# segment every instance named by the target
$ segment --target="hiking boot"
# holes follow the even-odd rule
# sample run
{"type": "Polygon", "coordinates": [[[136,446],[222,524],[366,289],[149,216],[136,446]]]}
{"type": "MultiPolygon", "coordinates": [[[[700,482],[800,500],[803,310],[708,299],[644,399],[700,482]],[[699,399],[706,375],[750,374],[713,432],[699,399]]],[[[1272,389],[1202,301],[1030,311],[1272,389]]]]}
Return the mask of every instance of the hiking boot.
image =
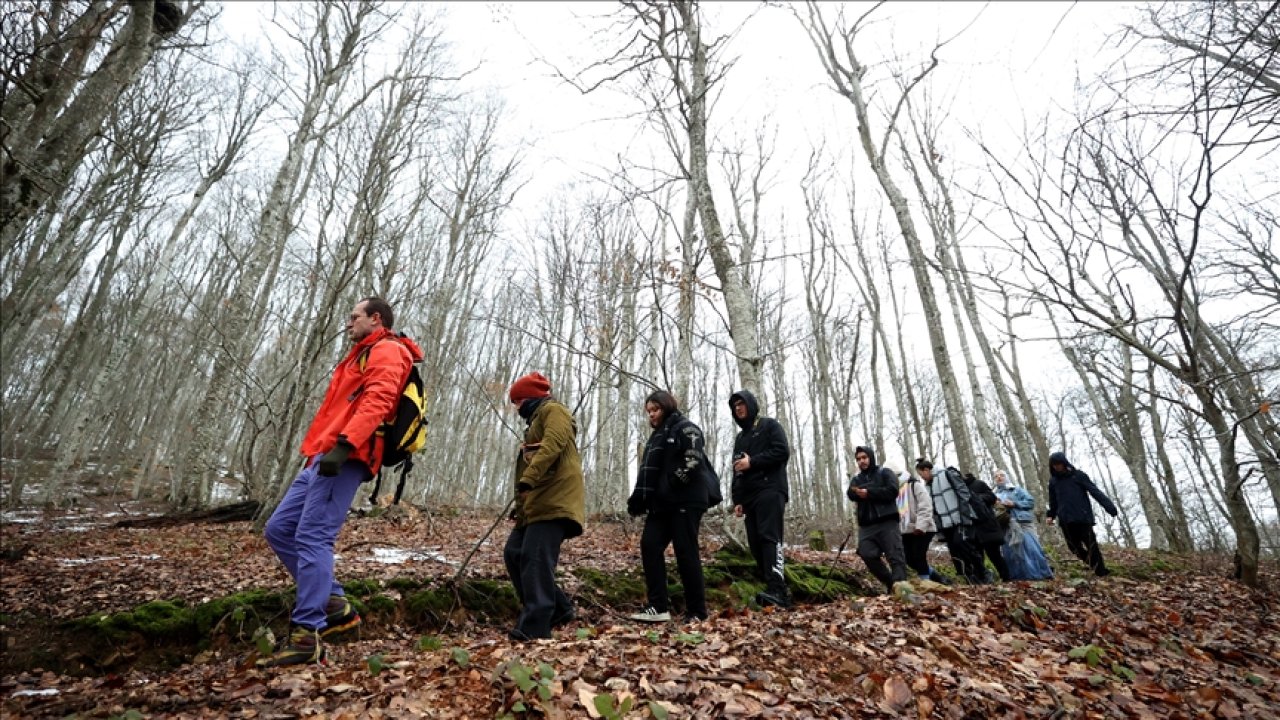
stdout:
{"type": "Polygon", "coordinates": [[[629,620],[640,622],[653,623],[668,622],[672,619],[670,613],[666,611],[660,612],[650,605],[638,613],[629,616],[629,620]]]}
{"type": "Polygon", "coordinates": [[[344,596],[331,595],[325,607],[326,617],[326,627],[320,631],[321,638],[326,638],[355,629],[362,623],[361,618],[348,599],[344,596]]]}
{"type": "Polygon", "coordinates": [[[755,599],[758,605],[765,607],[773,606],[783,609],[790,608],[792,604],[790,598],[785,595],[777,594],[766,591],[757,594],[755,599]]]}
{"type": "Polygon", "coordinates": [[[274,667],[310,663],[322,663],[325,656],[318,631],[298,626],[293,628],[288,637],[281,642],[270,656],[258,659],[254,664],[258,667],[274,667]]]}

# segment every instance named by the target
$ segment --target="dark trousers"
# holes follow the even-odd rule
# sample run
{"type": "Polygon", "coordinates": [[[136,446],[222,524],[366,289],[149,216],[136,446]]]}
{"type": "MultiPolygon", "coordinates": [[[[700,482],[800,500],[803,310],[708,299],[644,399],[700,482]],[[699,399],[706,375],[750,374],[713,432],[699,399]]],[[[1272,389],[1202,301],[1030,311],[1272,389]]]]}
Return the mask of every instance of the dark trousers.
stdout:
{"type": "Polygon", "coordinates": [[[570,527],[570,520],[550,520],[530,524],[514,529],[509,536],[503,554],[507,571],[522,607],[515,629],[531,638],[550,638],[553,620],[569,614],[573,611],[572,603],[555,582],[555,572],[562,544],[570,527]]]}
{"type": "Polygon", "coordinates": [[[890,590],[895,582],[906,580],[906,559],[899,525],[896,516],[890,520],[859,528],[859,538],[857,553],[862,559],[870,572],[890,590]],[[890,566],[887,566],[881,556],[888,558],[890,566]]]}
{"type": "Polygon", "coordinates": [[[789,598],[784,572],[783,537],[783,524],[785,501],[781,493],[774,491],[763,491],[744,507],[745,526],[749,548],[755,560],[760,577],[766,584],[766,592],[780,599],[789,598]]]}
{"type": "Polygon", "coordinates": [[[980,547],[995,568],[1002,581],[1006,581],[1010,580],[1010,573],[1001,551],[1003,541],[999,540],[995,540],[981,543],[980,547]]]}
{"type": "Polygon", "coordinates": [[[935,533],[931,532],[906,534],[901,536],[905,555],[906,564],[922,578],[929,577],[931,572],[927,557],[928,550],[935,533]]]}
{"type": "Polygon", "coordinates": [[[958,576],[963,578],[971,584],[981,584],[984,580],[983,564],[980,550],[976,548],[972,539],[966,536],[966,532],[972,532],[971,528],[967,529],[958,526],[954,526],[949,528],[945,528],[942,532],[958,576]]]}
{"type": "Polygon", "coordinates": [[[640,541],[641,556],[649,605],[659,612],[669,612],[669,603],[665,554],[668,545],[674,546],[677,568],[684,590],[686,615],[705,619],[707,615],[705,586],[699,550],[698,536],[703,512],[698,510],[679,510],[648,513],[640,541]]]}
{"type": "Polygon", "coordinates": [[[1106,567],[1091,524],[1083,523],[1065,523],[1060,526],[1069,550],[1092,569],[1098,577],[1106,575],[1110,572],[1106,567]]]}

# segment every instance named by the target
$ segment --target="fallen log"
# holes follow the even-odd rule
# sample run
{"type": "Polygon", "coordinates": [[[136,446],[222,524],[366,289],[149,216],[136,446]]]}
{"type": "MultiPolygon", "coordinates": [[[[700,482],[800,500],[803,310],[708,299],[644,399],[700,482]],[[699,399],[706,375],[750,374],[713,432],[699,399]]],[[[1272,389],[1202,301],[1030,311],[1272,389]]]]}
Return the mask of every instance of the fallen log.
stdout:
{"type": "Polygon", "coordinates": [[[253,520],[261,505],[259,501],[251,500],[203,510],[190,511],[151,517],[123,519],[113,525],[118,528],[147,528],[170,527],[187,524],[214,524],[253,520]]]}

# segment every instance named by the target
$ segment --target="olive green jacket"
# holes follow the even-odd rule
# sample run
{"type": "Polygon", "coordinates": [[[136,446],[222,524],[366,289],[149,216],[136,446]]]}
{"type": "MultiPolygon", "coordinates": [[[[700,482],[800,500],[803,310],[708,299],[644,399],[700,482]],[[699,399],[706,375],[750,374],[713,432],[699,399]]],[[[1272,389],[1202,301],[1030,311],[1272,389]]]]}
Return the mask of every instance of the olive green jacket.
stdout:
{"type": "Polygon", "coordinates": [[[567,407],[553,399],[548,399],[536,409],[529,423],[516,463],[515,475],[517,498],[514,516],[521,527],[530,523],[559,519],[570,519],[576,527],[566,537],[580,536],[585,518],[585,488],[580,455],[576,443],[576,423],[567,407]]]}

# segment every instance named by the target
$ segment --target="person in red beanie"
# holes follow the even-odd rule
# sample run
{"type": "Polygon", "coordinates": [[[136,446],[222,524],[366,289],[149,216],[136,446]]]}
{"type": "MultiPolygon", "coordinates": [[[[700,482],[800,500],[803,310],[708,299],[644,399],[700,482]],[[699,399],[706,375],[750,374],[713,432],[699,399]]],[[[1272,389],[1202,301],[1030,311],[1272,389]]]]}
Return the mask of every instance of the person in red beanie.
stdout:
{"type": "Polygon", "coordinates": [[[516,625],[507,635],[517,641],[551,637],[551,628],[571,621],[576,617],[572,603],[554,580],[562,542],[582,534],[585,517],[585,488],[580,457],[576,442],[576,424],[568,408],[551,396],[551,383],[543,374],[534,372],[519,378],[510,385],[509,399],[526,423],[525,437],[516,458],[515,479],[516,501],[512,516],[516,524],[504,548],[504,562],[522,609],[516,625]]]}

